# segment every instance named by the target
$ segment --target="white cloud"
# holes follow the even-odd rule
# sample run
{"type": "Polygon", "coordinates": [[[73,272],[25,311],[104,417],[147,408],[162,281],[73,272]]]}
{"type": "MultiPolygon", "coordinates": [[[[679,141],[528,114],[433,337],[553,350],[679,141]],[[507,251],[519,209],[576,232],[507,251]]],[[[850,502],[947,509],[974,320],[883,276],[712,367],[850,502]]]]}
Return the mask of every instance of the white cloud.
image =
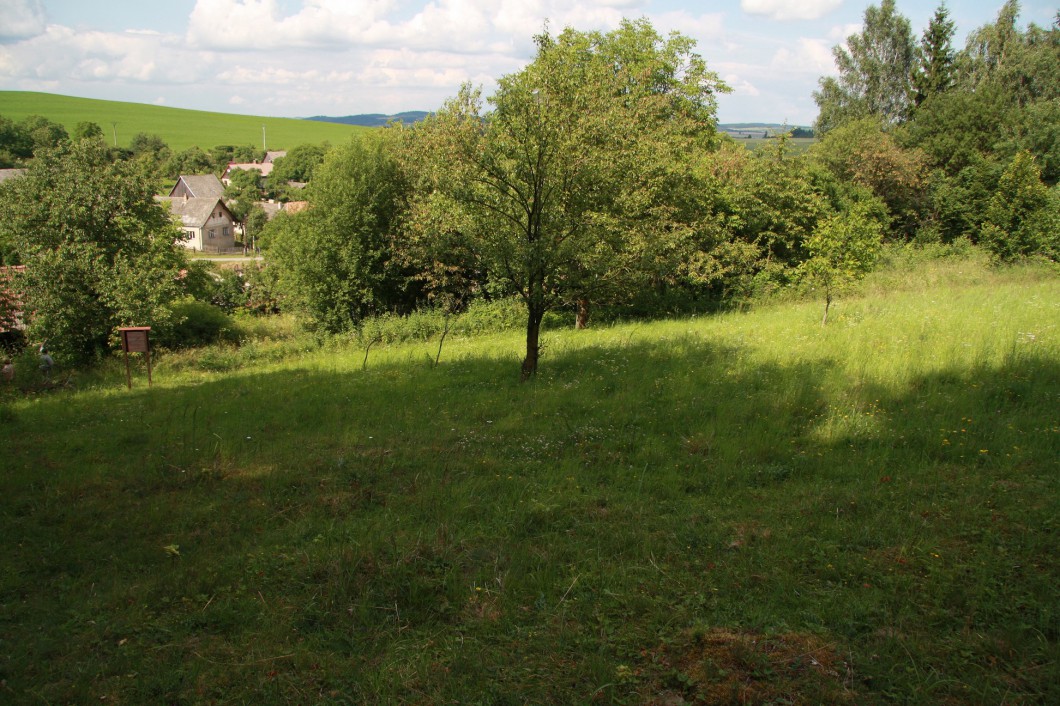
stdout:
{"type": "Polygon", "coordinates": [[[799,38],[793,46],[783,46],[775,52],[770,63],[770,69],[781,72],[807,74],[814,76],[837,73],[832,52],[831,46],[823,40],[807,38],[799,38]]]}
{"type": "Polygon", "coordinates": [[[189,20],[187,42],[195,46],[219,50],[290,48],[343,49],[351,45],[398,48],[444,49],[465,54],[495,51],[504,47],[527,51],[532,45],[532,36],[541,31],[546,19],[557,32],[568,25],[583,29],[609,29],[617,26],[623,16],[636,15],[632,10],[646,4],[646,0],[588,0],[575,4],[558,0],[430,0],[412,14],[401,14],[403,4],[387,0],[303,0],[295,12],[284,14],[277,0],[197,0],[189,20]]]}
{"type": "Polygon", "coordinates": [[[861,23],[851,23],[832,27],[829,32],[829,38],[839,42],[845,41],[849,36],[861,33],[863,26],[861,23]]]}
{"type": "MultiPolygon", "coordinates": [[[[776,111],[773,96],[780,89],[809,96],[813,87],[804,82],[834,71],[827,40],[763,37],[763,33],[738,29],[743,21],[764,26],[762,18],[732,17],[721,12],[700,12],[693,3],[672,11],[657,0],[395,0],[196,0],[184,29],[166,30],[162,23],[149,30],[115,32],[79,31],[57,24],[45,25],[40,0],[0,0],[5,30],[9,8],[38,9],[35,35],[0,44],[0,88],[34,90],[147,102],[163,100],[169,105],[208,110],[230,110],[261,115],[330,115],[436,108],[464,82],[482,85],[488,96],[499,77],[519,70],[534,56],[533,38],[547,23],[553,35],[567,28],[608,31],[617,27],[623,17],[647,17],[663,37],[673,29],[698,41],[697,51],[707,59],[709,68],[722,74],[735,91],[720,98],[720,113],[765,118],[776,111]]],[[[762,0],[745,0],[744,7],[758,5],[764,13],[770,5],[762,0]]],[[[816,13],[829,4],[824,0],[806,0],[816,13]]]]}
{"type": "Polygon", "coordinates": [[[723,13],[709,13],[697,15],[692,15],[684,11],[678,11],[653,15],[651,19],[654,25],[661,32],[666,28],[700,40],[707,39],[714,40],[724,38],[726,34],[723,13]]]}
{"type": "Polygon", "coordinates": [[[36,36],[44,32],[47,22],[47,16],[42,0],[0,0],[0,42],[25,39],[36,36]]]}
{"type": "Polygon", "coordinates": [[[741,0],[741,9],[748,14],[769,17],[767,18],[780,21],[797,20],[812,20],[821,18],[841,6],[843,0],[741,0]]]}
{"type": "Polygon", "coordinates": [[[756,97],[760,95],[760,91],[756,86],[740,76],[736,74],[728,74],[722,77],[725,82],[732,90],[732,95],[741,96],[749,96],[756,97]]]}

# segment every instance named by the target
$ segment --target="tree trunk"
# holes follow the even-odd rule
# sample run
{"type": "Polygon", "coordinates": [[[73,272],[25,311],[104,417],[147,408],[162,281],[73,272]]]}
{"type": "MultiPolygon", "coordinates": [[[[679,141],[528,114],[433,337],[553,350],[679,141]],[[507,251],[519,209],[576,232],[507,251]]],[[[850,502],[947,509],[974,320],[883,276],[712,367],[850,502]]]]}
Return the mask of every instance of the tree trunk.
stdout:
{"type": "Polygon", "coordinates": [[[576,330],[581,330],[587,328],[589,320],[589,301],[584,298],[579,298],[577,301],[577,313],[575,326],[576,330]]]}
{"type": "Polygon", "coordinates": [[[544,307],[528,303],[528,313],[526,343],[526,356],[522,364],[521,380],[525,381],[536,375],[540,349],[539,343],[540,327],[544,312],[544,307]]]}
{"type": "Polygon", "coordinates": [[[830,292],[826,294],[826,305],[824,310],[824,314],[822,320],[822,326],[825,326],[827,323],[829,311],[830,306],[832,302],[832,296],[830,292]]]}

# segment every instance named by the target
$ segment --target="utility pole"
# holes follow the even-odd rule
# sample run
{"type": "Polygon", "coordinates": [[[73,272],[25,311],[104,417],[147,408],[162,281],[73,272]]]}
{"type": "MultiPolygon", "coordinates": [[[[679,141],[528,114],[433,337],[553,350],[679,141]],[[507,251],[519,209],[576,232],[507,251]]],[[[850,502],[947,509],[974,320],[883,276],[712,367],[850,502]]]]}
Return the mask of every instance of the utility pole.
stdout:
{"type": "Polygon", "coordinates": [[[117,146],[116,131],[116,122],[112,122],[112,130],[113,134],[114,144],[115,148],[117,146]]]}
{"type": "Polygon", "coordinates": [[[266,142],[266,128],[264,124],[262,125],[263,141],[263,151],[267,151],[266,142]]]}

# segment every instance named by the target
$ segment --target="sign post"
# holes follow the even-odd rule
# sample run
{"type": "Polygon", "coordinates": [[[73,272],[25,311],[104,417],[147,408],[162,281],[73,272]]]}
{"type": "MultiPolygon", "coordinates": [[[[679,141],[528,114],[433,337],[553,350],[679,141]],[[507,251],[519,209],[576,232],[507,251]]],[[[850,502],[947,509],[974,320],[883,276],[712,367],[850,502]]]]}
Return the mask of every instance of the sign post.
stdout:
{"type": "Polygon", "coordinates": [[[129,360],[129,353],[143,352],[146,356],[149,386],[152,384],[149,336],[150,327],[124,327],[119,329],[122,340],[122,346],[125,356],[127,387],[131,390],[131,374],[129,360]]]}

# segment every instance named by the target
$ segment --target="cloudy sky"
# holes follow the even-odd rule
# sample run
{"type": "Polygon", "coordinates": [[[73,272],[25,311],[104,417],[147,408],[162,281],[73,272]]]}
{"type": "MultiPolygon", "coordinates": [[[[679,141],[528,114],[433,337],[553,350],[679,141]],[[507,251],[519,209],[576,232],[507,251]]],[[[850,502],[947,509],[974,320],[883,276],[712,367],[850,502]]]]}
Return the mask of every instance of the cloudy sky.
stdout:
{"type": "MultiPolygon", "coordinates": [[[[868,0],[593,0],[331,0],[0,0],[0,90],[23,90],[214,111],[280,117],[434,110],[466,80],[492,91],[496,77],[521,69],[532,57],[532,37],[548,22],[554,32],[568,26],[581,30],[614,29],[622,18],[648,18],[660,32],[678,31],[697,40],[697,50],[734,90],[720,99],[719,117],[722,122],[760,121],[811,124],[817,112],[811,95],[820,76],[835,72],[830,49],[858,29],[868,0]]],[[[948,0],[951,17],[957,24],[959,47],[969,32],[994,19],[1004,0],[948,0]]],[[[919,36],[938,2],[898,0],[898,8],[919,36]]],[[[1058,7],[1040,0],[1024,0],[1020,23],[1051,24],[1058,7]]]]}

